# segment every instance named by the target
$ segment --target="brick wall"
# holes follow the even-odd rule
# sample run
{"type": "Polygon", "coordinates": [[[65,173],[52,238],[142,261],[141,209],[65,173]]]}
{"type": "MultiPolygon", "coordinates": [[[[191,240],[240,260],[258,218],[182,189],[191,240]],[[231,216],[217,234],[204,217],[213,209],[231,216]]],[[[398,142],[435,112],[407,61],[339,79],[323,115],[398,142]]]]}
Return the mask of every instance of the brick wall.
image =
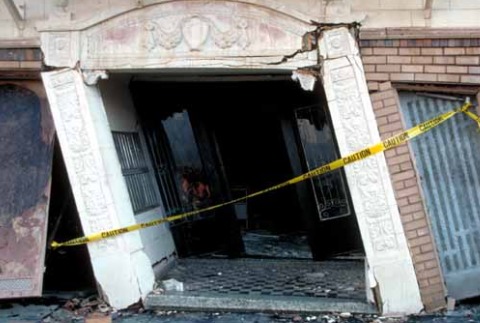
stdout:
{"type": "Polygon", "coordinates": [[[42,68],[42,54],[40,49],[36,48],[0,48],[0,79],[14,79],[35,78],[39,78],[39,72],[42,68]]]}
{"type": "Polygon", "coordinates": [[[445,83],[480,84],[480,37],[470,39],[409,39],[393,40],[389,39],[373,40],[360,40],[361,53],[369,89],[374,91],[379,89],[379,83],[387,81],[395,82],[424,83],[445,83]]]}
{"type": "MultiPolygon", "coordinates": [[[[425,210],[419,182],[415,168],[411,151],[407,143],[393,149],[386,151],[385,154],[397,201],[402,222],[414,265],[420,289],[421,297],[427,311],[432,311],[445,307],[445,288],[431,228],[425,210]]],[[[372,101],[381,137],[385,139],[406,129],[405,128],[401,116],[397,91],[392,87],[390,82],[381,83],[377,82],[375,86],[378,91],[371,94],[372,101]]]]}
{"type": "MultiPolygon", "coordinates": [[[[480,85],[480,39],[478,33],[472,38],[443,38],[441,33],[416,31],[374,30],[362,32],[360,42],[360,48],[364,65],[366,78],[368,83],[379,129],[382,139],[404,130],[404,126],[399,109],[398,95],[391,83],[397,84],[401,83],[439,85],[480,85]],[[385,34],[398,33],[399,37],[384,37],[385,34]],[[415,39],[414,34],[423,39],[415,39]],[[400,37],[401,32],[405,38],[400,37]]],[[[425,208],[411,152],[408,145],[403,145],[385,153],[402,221],[414,264],[423,302],[429,311],[445,306],[445,289],[433,236],[425,208]]]]}

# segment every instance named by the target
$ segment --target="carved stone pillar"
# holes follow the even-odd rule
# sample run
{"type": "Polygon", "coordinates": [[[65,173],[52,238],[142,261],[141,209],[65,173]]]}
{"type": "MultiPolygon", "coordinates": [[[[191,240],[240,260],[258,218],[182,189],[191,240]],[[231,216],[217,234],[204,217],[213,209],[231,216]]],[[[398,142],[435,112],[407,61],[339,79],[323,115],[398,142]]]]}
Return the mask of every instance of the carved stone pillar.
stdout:
{"type": "MultiPolygon", "coordinates": [[[[369,270],[370,283],[377,288],[381,308],[384,314],[407,314],[419,312],[422,308],[419,289],[397,206],[384,155],[380,154],[345,167],[346,174],[366,254],[369,270]]],[[[336,136],[340,151],[343,156],[379,141],[380,139],[356,42],[346,27],[325,30],[320,38],[319,52],[323,59],[322,78],[336,136]]]]}
{"type": "MultiPolygon", "coordinates": [[[[58,71],[42,73],[42,75],[57,133],[84,233],[88,234],[135,223],[134,217],[125,184],[122,179],[121,169],[99,91],[95,85],[89,86],[85,84],[80,73],[72,68],[58,71]]],[[[88,244],[88,248],[94,273],[101,292],[114,308],[124,308],[144,297],[153,287],[154,277],[150,262],[144,252],[138,231],[128,234],[88,244]]]]}

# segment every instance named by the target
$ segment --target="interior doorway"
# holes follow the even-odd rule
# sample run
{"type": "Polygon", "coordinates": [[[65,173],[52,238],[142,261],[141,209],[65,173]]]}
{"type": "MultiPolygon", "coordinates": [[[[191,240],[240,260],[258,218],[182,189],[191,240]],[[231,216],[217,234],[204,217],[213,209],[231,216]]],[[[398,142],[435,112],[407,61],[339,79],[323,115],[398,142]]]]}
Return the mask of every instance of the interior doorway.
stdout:
{"type": "MultiPolygon", "coordinates": [[[[213,82],[132,81],[130,85],[134,102],[140,117],[153,162],[166,213],[170,214],[200,208],[261,190],[289,179],[339,157],[322,89],[318,87],[312,92],[306,92],[290,80],[266,81],[231,81],[213,82]],[[197,187],[199,182],[203,185],[203,189],[197,187]]],[[[204,255],[211,256],[253,256],[322,259],[349,252],[362,252],[362,245],[344,174],[340,171],[284,188],[238,204],[202,214],[170,225],[179,255],[183,257],[204,255]],[[289,248],[297,249],[290,253],[289,248]]]]}

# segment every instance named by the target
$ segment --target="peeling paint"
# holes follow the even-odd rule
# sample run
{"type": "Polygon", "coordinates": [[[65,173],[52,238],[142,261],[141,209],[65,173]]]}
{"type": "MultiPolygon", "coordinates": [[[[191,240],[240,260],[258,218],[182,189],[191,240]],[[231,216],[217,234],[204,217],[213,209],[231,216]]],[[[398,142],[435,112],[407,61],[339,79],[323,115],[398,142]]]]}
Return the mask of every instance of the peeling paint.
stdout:
{"type": "Polygon", "coordinates": [[[54,130],[50,115],[35,93],[17,85],[8,84],[0,86],[0,151],[2,151],[2,166],[0,173],[0,298],[9,297],[41,296],[42,285],[48,208],[50,187],[51,165],[53,149],[54,130]]]}

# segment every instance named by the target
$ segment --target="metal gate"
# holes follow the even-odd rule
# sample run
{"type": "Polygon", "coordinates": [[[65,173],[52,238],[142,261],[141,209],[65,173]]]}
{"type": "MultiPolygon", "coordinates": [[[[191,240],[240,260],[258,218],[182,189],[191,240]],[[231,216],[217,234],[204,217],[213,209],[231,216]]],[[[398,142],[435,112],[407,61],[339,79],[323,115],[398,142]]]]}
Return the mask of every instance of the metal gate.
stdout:
{"type": "MultiPolygon", "coordinates": [[[[462,114],[456,116],[451,120],[416,139],[411,144],[414,154],[427,209],[434,233],[441,264],[448,291],[448,295],[456,299],[463,299],[475,296],[480,294],[480,172],[478,168],[480,161],[480,135],[477,131],[477,125],[462,114]]],[[[402,111],[407,128],[461,105],[464,102],[446,99],[439,96],[422,95],[410,93],[401,93],[400,98],[402,111]]]]}

